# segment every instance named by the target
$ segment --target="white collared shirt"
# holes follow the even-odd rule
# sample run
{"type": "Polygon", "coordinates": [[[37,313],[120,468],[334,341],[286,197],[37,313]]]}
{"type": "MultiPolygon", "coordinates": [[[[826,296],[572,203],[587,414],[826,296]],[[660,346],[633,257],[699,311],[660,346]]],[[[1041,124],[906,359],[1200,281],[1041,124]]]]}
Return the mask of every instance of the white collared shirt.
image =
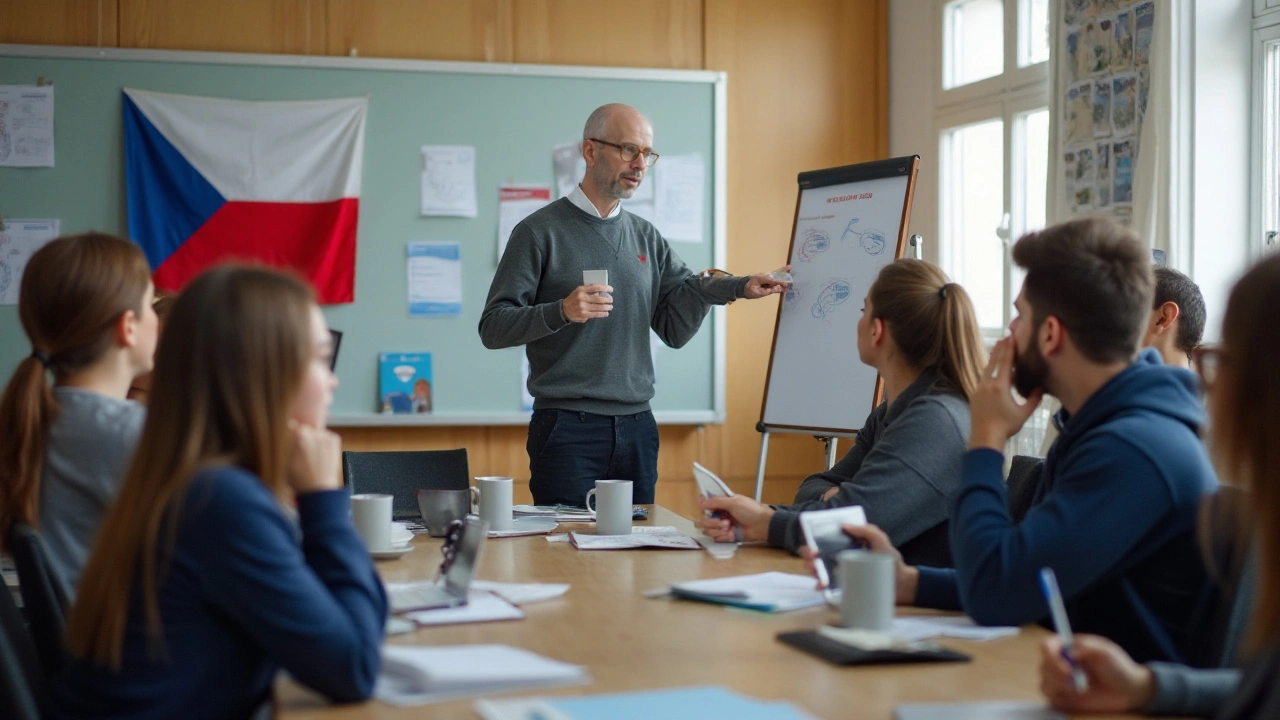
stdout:
{"type": "Polygon", "coordinates": [[[620,200],[615,206],[608,216],[601,216],[597,208],[585,194],[579,184],[575,186],[568,198],[574,205],[585,212],[597,217],[604,217],[604,219],[609,219],[615,217],[621,213],[621,205],[620,200]]]}

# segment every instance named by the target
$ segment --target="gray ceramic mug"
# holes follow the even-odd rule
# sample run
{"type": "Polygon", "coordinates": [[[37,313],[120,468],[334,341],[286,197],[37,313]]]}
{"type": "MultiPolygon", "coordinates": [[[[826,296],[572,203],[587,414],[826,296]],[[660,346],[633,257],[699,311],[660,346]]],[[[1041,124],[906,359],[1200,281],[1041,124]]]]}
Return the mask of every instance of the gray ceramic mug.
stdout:
{"type": "Polygon", "coordinates": [[[466,518],[470,511],[475,488],[467,489],[417,489],[416,497],[425,528],[431,537],[441,537],[445,535],[448,527],[453,521],[466,518]]]}

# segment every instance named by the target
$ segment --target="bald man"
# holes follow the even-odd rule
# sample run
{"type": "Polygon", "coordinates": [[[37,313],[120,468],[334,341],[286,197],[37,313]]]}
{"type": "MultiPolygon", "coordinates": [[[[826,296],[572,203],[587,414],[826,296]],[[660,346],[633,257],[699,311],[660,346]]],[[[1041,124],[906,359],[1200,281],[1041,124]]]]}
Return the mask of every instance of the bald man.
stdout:
{"type": "Polygon", "coordinates": [[[571,194],[530,215],[514,229],[493,280],[478,328],[483,344],[491,349],[525,345],[530,366],[528,387],[535,400],[527,441],[534,503],[581,506],[597,479],[632,479],[634,503],[653,503],[657,474],[658,432],[649,404],[654,392],[654,375],[649,346],[650,327],[671,347],[680,348],[695,335],[711,307],[741,298],[754,299],[782,292],[786,285],[763,274],[742,277],[693,274],[651,223],[622,209],[619,202],[632,196],[659,155],[653,152],[653,130],[646,118],[629,105],[611,104],[596,109],[585,123],[581,151],[587,167],[584,180],[571,194]],[[608,270],[608,284],[584,284],[583,270],[608,270]]]}

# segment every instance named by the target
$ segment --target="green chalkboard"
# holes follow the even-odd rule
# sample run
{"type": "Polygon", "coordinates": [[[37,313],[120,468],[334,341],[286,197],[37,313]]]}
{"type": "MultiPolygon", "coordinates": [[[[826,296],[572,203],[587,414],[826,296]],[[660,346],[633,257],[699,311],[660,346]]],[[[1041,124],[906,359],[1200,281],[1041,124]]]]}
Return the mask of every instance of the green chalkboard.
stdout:
{"type": "MultiPolygon", "coordinates": [[[[701,154],[706,164],[703,241],[671,243],[692,269],[724,265],[724,74],[708,72],[566,67],[0,45],[0,84],[34,84],[39,76],[55,83],[55,168],[0,168],[0,215],[12,218],[58,218],[64,234],[94,229],[126,234],[121,95],[122,87],[247,100],[284,100],[368,96],[354,304],[325,307],[331,327],[345,332],[337,367],[341,383],[333,407],[336,424],[504,424],[521,422],[521,349],[485,350],[478,339],[477,324],[497,260],[498,186],[508,182],[553,184],[552,146],[578,140],[585,117],[600,104],[625,101],[648,115],[655,129],[655,148],[664,155],[701,154]],[[464,299],[462,315],[443,318],[409,317],[407,299],[406,244],[413,241],[461,242],[464,299]],[[477,149],[478,218],[421,217],[420,212],[422,145],[474,145],[477,149]],[[377,414],[377,354],[386,350],[433,353],[435,418],[387,418],[377,414]]],[[[694,340],[679,351],[664,347],[657,350],[657,394],[652,404],[660,421],[698,423],[723,420],[723,315],[717,309],[694,340]]],[[[17,320],[16,306],[0,306],[0,371],[4,378],[30,349],[17,320]]]]}

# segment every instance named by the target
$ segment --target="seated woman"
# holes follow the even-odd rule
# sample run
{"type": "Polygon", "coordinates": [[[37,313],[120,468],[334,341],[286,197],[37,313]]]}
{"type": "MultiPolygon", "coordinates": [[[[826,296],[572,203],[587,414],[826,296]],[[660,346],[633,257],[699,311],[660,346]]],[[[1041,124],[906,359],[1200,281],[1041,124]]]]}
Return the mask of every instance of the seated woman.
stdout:
{"type": "Polygon", "coordinates": [[[1042,647],[1041,688],[1053,705],[1068,711],[1126,712],[1139,710],[1150,714],[1209,716],[1230,720],[1280,717],[1280,687],[1274,680],[1280,672],[1280,567],[1276,563],[1280,547],[1280,457],[1275,451],[1275,427],[1280,421],[1280,381],[1273,362],[1280,349],[1280,337],[1274,331],[1273,309],[1280,303],[1280,257],[1274,256],[1255,266],[1233,288],[1224,315],[1221,347],[1200,349],[1195,361],[1207,393],[1212,439],[1211,450],[1223,475],[1242,491],[1249,501],[1234,503],[1233,523],[1252,544],[1259,562],[1250,569],[1256,573],[1253,611],[1244,649],[1252,655],[1252,662],[1244,672],[1232,669],[1199,670],[1166,663],[1137,664],[1113,641],[1094,635],[1077,635],[1071,656],[1085,672],[1088,688],[1077,692],[1057,638],[1045,640],[1042,647]]]}
{"type": "Polygon", "coordinates": [[[883,268],[869,290],[857,329],[858,359],[877,370],[884,382],[884,402],[870,413],[849,452],[829,471],[806,478],[794,505],[770,507],[743,496],[703,500],[703,509],[717,512],[717,516],[697,521],[703,532],[718,541],[767,540],[771,545],[795,552],[804,544],[798,517],[804,511],[855,505],[863,506],[869,521],[883,528],[907,557],[927,563],[951,566],[946,528],[952,496],[958,488],[970,424],[968,398],[986,361],[973,305],[964,289],[948,280],[938,268],[921,260],[901,259],[883,268]]]}
{"type": "Polygon", "coordinates": [[[53,240],[34,253],[26,267],[19,294],[18,316],[33,349],[30,355],[18,364],[0,399],[0,550],[5,550],[13,524],[24,523],[39,529],[46,543],[51,564],[70,592],[75,588],[99,524],[116,495],[143,424],[145,409],[125,399],[131,380],[151,370],[158,323],[151,306],[153,292],[149,265],[140,248],[124,239],[93,233],[53,240]]]}
{"type": "MultiPolygon", "coordinates": [[[[127,398],[145,406],[147,402],[151,384],[151,372],[135,377],[128,390],[127,398]]],[[[176,296],[169,294],[157,293],[151,305],[159,321],[159,330],[163,331],[163,325],[168,316],[168,313],[176,296]]]]}
{"type": "Polygon", "coordinates": [[[53,717],[212,718],[246,717],[267,700],[278,669],[337,702],[367,699],[378,675],[387,601],[369,555],[352,526],[348,496],[341,484],[339,437],[324,428],[336,380],[330,369],[331,336],[309,287],[291,277],[266,269],[226,266],[201,275],[177,298],[160,342],[147,421],[118,499],[105,519],[67,624],[68,662],[52,683],[53,717]],[[296,502],[297,524],[287,509],[296,502]]]}

